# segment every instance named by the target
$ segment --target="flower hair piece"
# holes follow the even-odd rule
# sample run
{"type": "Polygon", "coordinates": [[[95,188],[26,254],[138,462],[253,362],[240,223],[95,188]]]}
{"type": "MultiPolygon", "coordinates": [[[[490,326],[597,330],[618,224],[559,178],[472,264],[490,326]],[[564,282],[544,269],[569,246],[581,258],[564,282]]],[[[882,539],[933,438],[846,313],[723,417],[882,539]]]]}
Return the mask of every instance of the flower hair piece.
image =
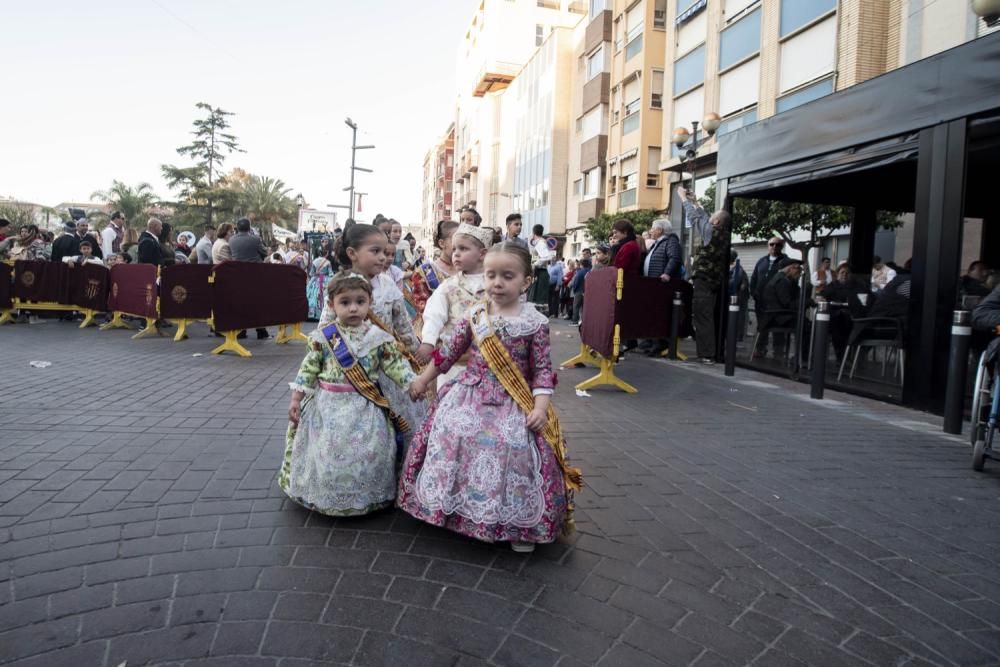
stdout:
{"type": "Polygon", "coordinates": [[[456,234],[461,234],[469,236],[475,239],[488,249],[493,245],[493,230],[489,228],[473,226],[467,223],[462,223],[455,231],[456,234]]]}
{"type": "Polygon", "coordinates": [[[368,283],[370,282],[367,277],[359,273],[353,271],[345,274],[344,275],[345,278],[356,278],[368,283]]]}

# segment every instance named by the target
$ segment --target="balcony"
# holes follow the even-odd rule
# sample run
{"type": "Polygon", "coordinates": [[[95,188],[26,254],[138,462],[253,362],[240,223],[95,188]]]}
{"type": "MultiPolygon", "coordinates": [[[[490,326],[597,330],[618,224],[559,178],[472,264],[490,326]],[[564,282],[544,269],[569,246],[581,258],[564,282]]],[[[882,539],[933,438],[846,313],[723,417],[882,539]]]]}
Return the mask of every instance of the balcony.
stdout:
{"type": "Polygon", "coordinates": [[[591,138],[581,144],[580,169],[583,172],[589,171],[595,167],[604,166],[606,159],[608,139],[607,134],[602,134],[591,138]]]}
{"type": "Polygon", "coordinates": [[[474,97],[482,97],[491,92],[496,92],[507,88],[523,66],[515,63],[494,60],[488,62],[480,69],[473,92],[474,97]]]}
{"type": "Polygon", "coordinates": [[[619,195],[619,209],[623,209],[635,205],[637,201],[637,189],[633,187],[630,189],[622,191],[619,195]]]}
{"type": "Polygon", "coordinates": [[[594,49],[602,42],[610,42],[612,39],[612,12],[609,10],[605,10],[595,17],[586,27],[584,52],[589,53],[594,49]]]}
{"type": "Polygon", "coordinates": [[[582,112],[585,113],[589,111],[599,104],[605,104],[609,103],[610,74],[606,72],[602,72],[589,81],[585,83],[583,87],[582,106],[582,112]]]}
{"type": "Polygon", "coordinates": [[[604,198],[593,198],[587,200],[581,201],[578,206],[578,217],[579,221],[584,222],[595,218],[603,212],[605,207],[605,202],[604,198]]]}

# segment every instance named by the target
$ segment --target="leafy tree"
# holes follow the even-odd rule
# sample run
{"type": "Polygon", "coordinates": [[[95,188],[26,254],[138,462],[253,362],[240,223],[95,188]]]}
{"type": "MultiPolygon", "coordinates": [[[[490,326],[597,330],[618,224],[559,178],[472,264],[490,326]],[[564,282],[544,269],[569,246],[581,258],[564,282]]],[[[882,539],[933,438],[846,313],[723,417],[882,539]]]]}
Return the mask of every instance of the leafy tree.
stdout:
{"type": "Polygon", "coordinates": [[[276,224],[284,226],[297,216],[297,206],[295,202],[289,195],[292,191],[281,179],[252,175],[249,180],[243,187],[240,200],[243,215],[253,215],[267,241],[271,235],[271,228],[276,224]]]}
{"type": "Polygon", "coordinates": [[[239,146],[237,137],[225,131],[231,127],[228,118],[235,114],[199,101],[196,108],[207,113],[206,117],[193,120],[193,142],[177,149],[177,154],[193,158],[195,166],[183,167],[162,164],[161,169],[170,189],[178,191],[179,199],[177,213],[179,219],[191,219],[192,208],[202,213],[201,220],[211,223],[216,202],[223,194],[219,191],[218,174],[227,156],[235,152],[245,152],[239,146]]]}
{"type": "Polygon", "coordinates": [[[615,221],[622,219],[628,220],[635,228],[637,236],[650,228],[652,221],[661,216],[658,211],[651,209],[640,209],[632,211],[612,213],[603,212],[596,217],[589,220],[585,223],[590,237],[596,242],[606,241],[610,237],[612,226],[615,221]]]}
{"type": "Polygon", "coordinates": [[[115,179],[109,189],[96,191],[89,196],[92,201],[99,201],[107,205],[111,212],[121,211],[126,219],[126,226],[135,229],[140,229],[144,227],[149,217],[149,210],[158,204],[158,199],[149,183],[142,182],[133,187],[115,179]]]}
{"type": "MultiPolygon", "coordinates": [[[[826,239],[839,230],[851,224],[853,219],[853,210],[849,207],[815,204],[795,203],[757,199],[736,198],[733,207],[732,232],[749,241],[763,241],[775,236],[782,238],[788,247],[800,251],[804,260],[808,262],[808,251],[812,248],[821,247],[826,239]],[[800,241],[801,232],[808,232],[808,237],[800,241]]],[[[878,211],[877,223],[882,229],[894,229],[902,224],[897,213],[878,211]]],[[[706,211],[714,211],[716,195],[714,182],[699,201],[706,211]]]]}
{"type": "Polygon", "coordinates": [[[11,223],[12,233],[24,226],[32,224],[37,224],[36,214],[33,206],[14,202],[0,202],[0,218],[5,218],[11,223]]]}

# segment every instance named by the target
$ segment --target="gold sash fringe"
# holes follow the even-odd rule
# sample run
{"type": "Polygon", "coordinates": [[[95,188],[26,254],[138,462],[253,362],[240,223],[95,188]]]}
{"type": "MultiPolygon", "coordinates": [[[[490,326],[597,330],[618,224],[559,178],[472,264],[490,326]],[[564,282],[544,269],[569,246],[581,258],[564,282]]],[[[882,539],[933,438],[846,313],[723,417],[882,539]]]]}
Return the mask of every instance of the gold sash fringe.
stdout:
{"type": "Polygon", "coordinates": [[[423,370],[423,366],[417,358],[395,332],[393,329],[388,326],[376,315],[370,310],[368,316],[371,322],[394,337],[397,347],[403,356],[410,364],[413,371],[419,374],[423,370]]]}
{"type": "Polygon", "coordinates": [[[379,390],[377,386],[373,383],[356,359],[352,366],[343,370],[347,379],[362,396],[387,412],[395,428],[402,433],[407,433],[411,432],[411,427],[405,418],[395,413],[391,408],[388,401],[379,390]]]}

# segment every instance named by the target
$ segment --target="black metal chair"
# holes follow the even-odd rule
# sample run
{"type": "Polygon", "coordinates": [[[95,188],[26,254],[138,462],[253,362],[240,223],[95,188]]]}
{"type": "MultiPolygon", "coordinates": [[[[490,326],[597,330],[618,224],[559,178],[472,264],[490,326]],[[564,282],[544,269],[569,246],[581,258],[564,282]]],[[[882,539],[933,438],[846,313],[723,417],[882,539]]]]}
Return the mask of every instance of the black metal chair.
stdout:
{"type": "Polygon", "coordinates": [[[898,374],[899,384],[903,387],[905,376],[905,351],[904,328],[902,321],[896,318],[880,317],[854,318],[852,328],[839,369],[837,380],[841,380],[848,359],[853,347],[854,355],[849,374],[850,379],[854,378],[859,359],[864,349],[874,350],[883,349],[882,366],[882,375],[885,376],[887,361],[894,355],[894,374],[898,374]]]}
{"type": "Polygon", "coordinates": [[[794,309],[773,309],[771,310],[766,310],[762,313],[752,345],[748,354],[748,361],[752,361],[757,351],[760,338],[763,334],[766,348],[768,337],[775,334],[787,336],[788,344],[786,348],[786,358],[787,356],[787,350],[792,349],[792,339],[795,333],[795,328],[794,319],[797,313],[794,309]],[[792,324],[789,326],[775,326],[769,323],[784,315],[792,316],[792,324]]]}

